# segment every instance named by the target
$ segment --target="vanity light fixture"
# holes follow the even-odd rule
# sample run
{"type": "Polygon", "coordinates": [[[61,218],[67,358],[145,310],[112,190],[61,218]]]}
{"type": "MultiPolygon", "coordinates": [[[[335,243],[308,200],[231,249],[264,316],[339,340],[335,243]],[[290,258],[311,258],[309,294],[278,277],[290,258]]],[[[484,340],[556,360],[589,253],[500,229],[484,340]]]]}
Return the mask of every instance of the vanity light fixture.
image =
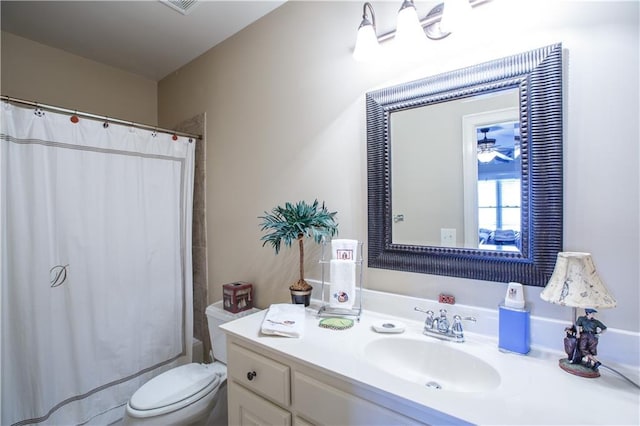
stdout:
{"type": "Polygon", "coordinates": [[[596,270],[591,254],[578,252],[559,252],[554,270],[548,283],[540,295],[541,299],[547,302],[573,308],[573,326],[566,329],[565,348],[568,358],[559,360],[559,366],[569,373],[583,377],[599,377],[598,368],[600,364],[595,357],[595,351],[597,344],[597,328],[602,330],[606,329],[603,324],[593,318],[588,319],[592,323],[592,327],[584,323],[591,314],[596,314],[595,308],[612,308],[616,306],[616,301],[607,289],[596,270]],[[577,308],[585,308],[585,317],[578,317],[577,308]],[[588,343],[580,339],[594,339],[588,343]],[[575,330],[582,327],[584,330],[575,330]]]}
{"type": "Polygon", "coordinates": [[[465,27],[470,21],[470,12],[473,7],[486,3],[492,0],[448,0],[433,7],[423,19],[419,19],[413,0],[403,0],[398,13],[396,30],[377,36],[375,19],[373,7],[369,2],[364,3],[363,10],[363,18],[359,27],[354,52],[354,59],[361,61],[365,61],[375,58],[379,50],[379,44],[394,39],[402,50],[409,53],[415,52],[425,46],[427,39],[438,40],[445,38],[453,32],[465,27]],[[367,9],[372,19],[368,19],[367,9]],[[372,39],[376,38],[376,44],[372,39]]]}
{"type": "Polygon", "coordinates": [[[380,48],[380,47],[376,33],[376,27],[375,14],[372,6],[369,2],[365,2],[363,6],[363,11],[362,20],[358,29],[355,49],[353,55],[356,60],[360,61],[364,61],[369,58],[376,57],[380,48]],[[370,21],[367,12],[368,11],[371,17],[370,21]]]}
{"type": "Polygon", "coordinates": [[[394,39],[397,47],[404,53],[409,54],[418,51],[424,47],[427,39],[424,31],[420,23],[413,0],[404,0],[398,12],[397,19],[397,27],[394,39]]]}
{"type": "Polygon", "coordinates": [[[450,33],[462,30],[470,24],[472,7],[468,0],[445,0],[444,7],[440,23],[440,30],[444,33],[450,33]]]}

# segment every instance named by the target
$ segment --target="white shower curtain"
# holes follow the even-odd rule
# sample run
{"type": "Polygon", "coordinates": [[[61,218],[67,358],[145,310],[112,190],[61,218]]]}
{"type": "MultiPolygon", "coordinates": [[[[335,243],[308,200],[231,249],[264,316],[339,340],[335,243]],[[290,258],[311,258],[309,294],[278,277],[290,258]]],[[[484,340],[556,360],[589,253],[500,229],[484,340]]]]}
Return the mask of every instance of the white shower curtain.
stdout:
{"type": "Polygon", "coordinates": [[[88,119],[73,123],[68,115],[17,106],[3,101],[0,135],[1,302],[1,425],[108,423],[120,417],[123,405],[137,388],[152,376],[190,358],[192,323],[191,215],[195,143],[183,137],[173,140],[172,136],[88,119]]]}

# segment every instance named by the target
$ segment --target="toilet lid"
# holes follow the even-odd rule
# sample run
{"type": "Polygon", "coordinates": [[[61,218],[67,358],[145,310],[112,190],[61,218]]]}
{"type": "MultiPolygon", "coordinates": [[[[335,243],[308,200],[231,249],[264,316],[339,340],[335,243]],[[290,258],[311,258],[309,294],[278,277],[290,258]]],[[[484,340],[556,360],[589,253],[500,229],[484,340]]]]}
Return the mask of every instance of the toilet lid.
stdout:
{"type": "Polygon", "coordinates": [[[152,379],[146,383],[134,393],[130,400],[130,406],[137,410],[151,410],[171,405],[188,398],[202,390],[211,384],[215,381],[220,382],[220,376],[210,369],[201,364],[191,363],[167,371],[152,379]]]}

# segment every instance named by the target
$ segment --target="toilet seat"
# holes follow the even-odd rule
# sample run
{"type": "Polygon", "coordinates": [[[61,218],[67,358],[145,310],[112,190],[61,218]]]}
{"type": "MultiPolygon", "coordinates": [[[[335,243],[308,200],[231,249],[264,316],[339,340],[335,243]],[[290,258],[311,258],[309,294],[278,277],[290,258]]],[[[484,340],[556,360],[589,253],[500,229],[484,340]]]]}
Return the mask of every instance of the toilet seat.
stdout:
{"type": "Polygon", "coordinates": [[[167,371],[145,383],[130,399],[127,409],[128,413],[138,418],[153,417],[179,410],[199,400],[209,394],[214,393],[224,380],[222,372],[217,368],[209,368],[204,364],[190,363],[167,371]]]}

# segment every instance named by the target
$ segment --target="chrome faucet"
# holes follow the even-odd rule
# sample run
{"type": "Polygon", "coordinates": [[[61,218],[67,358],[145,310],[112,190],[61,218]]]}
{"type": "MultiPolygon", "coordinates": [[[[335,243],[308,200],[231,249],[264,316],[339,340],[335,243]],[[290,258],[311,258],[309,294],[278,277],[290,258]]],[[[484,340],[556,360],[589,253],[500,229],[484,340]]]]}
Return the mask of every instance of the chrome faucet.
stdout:
{"type": "Polygon", "coordinates": [[[415,306],[414,310],[428,314],[427,315],[424,325],[423,334],[435,337],[440,339],[452,341],[461,343],[464,342],[464,335],[462,323],[462,320],[466,320],[475,322],[477,320],[473,317],[462,317],[459,315],[453,315],[453,324],[450,325],[450,322],[447,317],[447,313],[446,309],[441,309],[439,317],[436,318],[433,310],[424,310],[415,306]]]}
{"type": "Polygon", "coordinates": [[[445,309],[441,309],[440,312],[440,316],[438,319],[437,325],[437,329],[438,333],[445,333],[445,334],[449,332],[450,326],[449,320],[447,318],[447,312],[445,309]]]}

